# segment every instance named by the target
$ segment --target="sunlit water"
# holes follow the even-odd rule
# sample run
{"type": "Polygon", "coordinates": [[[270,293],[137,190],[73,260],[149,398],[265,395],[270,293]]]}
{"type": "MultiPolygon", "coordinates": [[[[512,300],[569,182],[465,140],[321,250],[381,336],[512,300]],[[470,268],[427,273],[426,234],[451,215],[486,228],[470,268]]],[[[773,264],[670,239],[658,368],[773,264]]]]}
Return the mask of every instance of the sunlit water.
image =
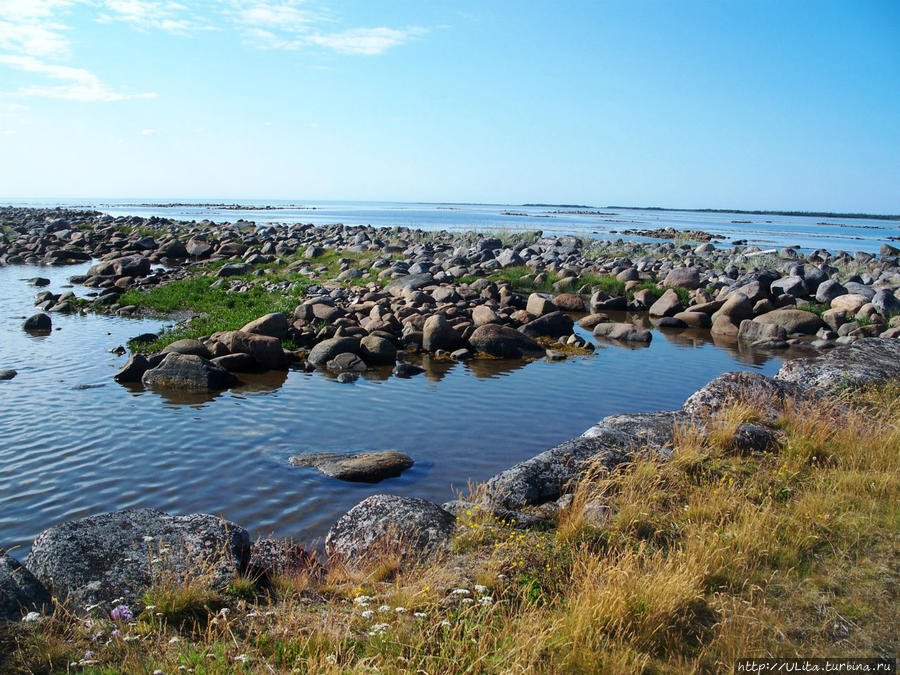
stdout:
{"type": "Polygon", "coordinates": [[[385,492],[445,501],[470,480],[478,481],[579,433],[607,414],[678,408],[687,396],[719,373],[742,368],[773,374],[781,363],[762,354],[713,345],[707,333],[654,333],[650,347],[637,350],[608,345],[593,355],[560,363],[481,361],[465,364],[429,364],[427,374],[409,379],[390,378],[389,370],[372,373],[354,383],[342,385],[324,374],[295,371],[244,378],[249,384],[214,396],[182,397],[117,384],[111,378],[125,359],[108,351],[139,333],[160,328],[162,321],[53,315],[54,330],[47,336],[31,336],[21,329],[22,318],[34,313],[33,300],[37,290],[24,280],[39,275],[52,279],[50,291],[63,292],[67,277],[86,271],[85,265],[60,268],[21,266],[0,267],[0,368],[16,368],[19,376],[0,385],[0,547],[22,546],[21,556],[41,529],[64,520],[132,506],[153,507],[176,513],[203,512],[220,514],[248,528],[254,536],[274,533],[310,541],[321,538],[339,515],[370,494],[385,492]],[[352,484],[325,477],[314,469],[289,466],[288,458],[297,453],[394,449],[412,456],[416,465],[400,477],[374,485],[352,484]]]}

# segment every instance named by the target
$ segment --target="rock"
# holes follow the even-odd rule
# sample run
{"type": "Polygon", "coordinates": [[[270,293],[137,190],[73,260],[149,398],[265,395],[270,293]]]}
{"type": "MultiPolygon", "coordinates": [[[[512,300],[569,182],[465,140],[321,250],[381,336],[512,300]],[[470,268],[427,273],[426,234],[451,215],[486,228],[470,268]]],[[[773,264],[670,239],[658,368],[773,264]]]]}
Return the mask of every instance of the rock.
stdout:
{"type": "Polygon", "coordinates": [[[30,611],[45,612],[51,608],[51,596],[41,582],[27,569],[14,559],[0,549],[0,621],[18,620],[30,611]]]}
{"type": "Polygon", "coordinates": [[[287,539],[278,539],[269,537],[252,543],[250,557],[247,569],[247,575],[252,578],[258,578],[265,584],[269,584],[279,576],[295,577],[300,573],[308,570],[316,565],[314,556],[307,552],[302,545],[287,539]]]}
{"type": "Polygon", "coordinates": [[[879,254],[881,258],[892,257],[900,255],[900,248],[891,245],[886,243],[881,243],[879,254]]]}
{"type": "Polygon", "coordinates": [[[553,337],[558,337],[571,334],[573,325],[573,320],[558,310],[544,315],[520,327],[518,330],[525,335],[531,337],[540,337],[544,336],[553,337]]]}
{"type": "Polygon", "coordinates": [[[369,369],[365,362],[357,355],[349,352],[345,352],[337,355],[334,359],[327,362],[326,366],[330,371],[347,372],[364,372],[369,369]]]}
{"type": "Polygon", "coordinates": [[[601,323],[605,323],[609,321],[608,315],[604,313],[597,313],[595,314],[591,314],[582,318],[578,321],[578,325],[586,330],[592,330],[597,325],[601,323]]]}
{"type": "Polygon", "coordinates": [[[681,408],[684,413],[702,418],[713,416],[732,405],[744,403],[758,407],[764,420],[768,423],[775,422],[784,410],[784,404],[787,399],[809,400],[809,394],[801,387],[789,382],[776,380],[755,372],[728,372],[715,378],[688,398],[681,408]]]}
{"type": "Polygon", "coordinates": [[[770,291],[773,296],[777,296],[783,294],[797,298],[806,297],[809,293],[807,286],[802,277],[796,275],[792,275],[773,281],[770,287],[770,291]]]}
{"type": "Polygon", "coordinates": [[[169,353],[157,367],[145,371],[141,380],[145,386],[155,386],[167,388],[208,390],[217,390],[226,389],[239,383],[237,378],[226,370],[198,356],[169,353]]]}
{"type": "Polygon", "coordinates": [[[523,334],[512,328],[497,324],[486,324],[475,329],[468,341],[474,351],[501,358],[518,359],[532,359],[543,358],[546,352],[544,348],[523,334]]]}
{"type": "Polygon", "coordinates": [[[305,258],[314,258],[319,257],[325,254],[325,249],[319,246],[311,245],[304,251],[303,256],[305,258]]]}
{"type": "Polygon", "coordinates": [[[223,368],[228,371],[234,373],[249,373],[258,372],[264,370],[252,355],[244,353],[236,353],[232,354],[227,354],[211,359],[212,363],[223,368]]]}
{"type": "Polygon", "coordinates": [[[395,297],[401,297],[406,290],[418,290],[434,283],[434,278],[430,273],[426,273],[413,274],[396,279],[385,286],[385,291],[395,297]]]}
{"type": "Polygon", "coordinates": [[[337,337],[325,340],[315,345],[312,349],[307,357],[307,361],[313,365],[319,367],[324,367],[327,363],[335,358],[339,354],[347,352],[357,354],[360,349],[360,342],[359,338],[351,337],[337,337]]]}
{"type": "Polygon", "coordinates": [[[12,369],[2,369],[0,372],[0,381],[4,381],[13,379],[18,374],[16,370],[12,369]]]}
{"type": "Polygon", "coordinates": [[[382,555],[392,556],[399,554],[404,562],[418,562],[447,548],[455,523],[454,515],[424,499],[379,494],[368,497],[342,516],[329,531],[326,538],[326,549],[329,555],[337,557],[346,564],[354,565],[378,559],[382,555]]]}
{"type": "Polygon", "coordinates": [[[772,430],[765,427],[753,424],[741,423],[737,427],[731,437],[724,442],[722,449],[731,454],[744,455],[775,450],[779,445],[778,436],[772,430]]]}
{"type": "Polygon", "coordinates": [[[161,353],[175,353],[199,356],[204,359],[210,359],[211,355],[209,349],[201,341],[194,339],[183,339],[174,342],[163,349],[161,353]]]}
{"type": "Polygon", "coordinates": [[[115,381],[121,383],[134,383],[141,382],[143,374],[151,367],[146,357],[142,354],[138,353],[131,356],[117,373],[114,377],[115,381]]]}
{"type": "Polygon", "coordinates": [[[472,352],[466,348],[462,348],[455,350],[451,353],[451,357],[458,361],[464,361],[472,358],[473,356],[472,352]]]}
{"type": "Polygon", "coordinates": [[[396,347],[387,339],[374,335],[369,335],[360,340],[359,354],[366,363],[373,366],[382,365],[391,365],[396,361],[397,351],[396,347]]]}
{"type": "Polygon", "coordinates": [[[429,317],[424,323],[423,330],[422,348],[426,351],[436,351],[439,349],[450,350],[459,345],[461,338],[459,334],[456,330],[446,319],[442,314],[436,314],[429,317]]]}
{"type": "Polygon", "coordinates": [[[824,390],[830,393],[837,393],[849,387],[881,383],[900,376],[900,340],[885,338],[864,338],[855,340],[852,344],[834,349],[819,357],[796,359],[784,363],[774,378],[779,382],[813,389],[824,390]]]}
{"type": "Polygon", "coordinates": [[[52,328],[52,321],[50,316],[43,313],[30,316],[23,324],[23,330],[30,332],[49,332],[52,328]]]}
{"type": "Polygon", "coordinates": [[[865,296],[860,294],[848,293],[834,298],[831,302],[831,309],[844,312],[848,315],[854,315],[870,300],[865,296]]]}
{"type": "Polygon", "coordinates": [[[242,353],[252,355],[263,370],[282,370],[287,368],[288,363],[286,355],[279,339],[265,335],[248,333],[241,331],[230,331],[214,334],[213,339],[221,343],[232,353],[242,353]]]}
{"type": "MultiPolygon", "coordinates": [[[[709,315],[703,312],[689,311],[676,313],[673,318],[682,321],[684,325],[694,328],[709,328],[711,325],[711,320],[709,315]]],[[[670,317],[662,317],[660,320],[668,319],[670,317]]]]}
{"type": "Polygon", "coordinates": [[[484,498],[490,507],[517,510],[527,505],[536,505],[557,499],[566,487],[579,478],[588,467],[611,469],[626,461],[628,456],[624,449],[629,446],[629,439],[624,433],[608,429],[600,429],[593,437],[578,437],[557,445],[490,478],[484,485],[484,498]]]}
{"type": "Polygon", "coordinates": [[[404,378],[409,378],[425,372],[424,369],[416,365],[404,362],[400,362],[394,367],[392,374],[397,377],[404,378]]]}
{"type": "Polygon", "coordinates": [[[335,379],[337,382],[345,384],[355,382],[359,377],[358,373],[354,372],[340,372],[335,379]]]}
{"type": "Polygon", "coordinates": [[[738,338],[743,341],[753,343],[763,341],[785,341],[787,338],[787,333],[783,327],[773,323],[764,323],[746,319],[741,322],[738,338]]]}
{"type": "Polygon", "coordinates": [[[843,295],[847,294],[847,290],[838,281],[830,279],[822,282],[818,287],[815,296],[816,302],[824,304],[830,304],[834,299],[843,295]]]}
{"type": "Polygon", "coordinates": [[[754,318],[753,322],[776,324],[785,330],[787,334],[798,333],[813,335],[826,324],[814,313],[802,310],[785,308],[768,312],[754,318]]]}
{"type": "Polygon", "coordinates": [[[580,295],[568,293],[557,295],[552,302],[562,311],[580,313],[586,311],[584,300],[580,295]]]}
{"type": "Polygon", "coordinates": [[[267,336],[282,340],[287,336],[289,325],[287,318],[283,313],[278,312],[265,315],[248,323],[240,329],[242,332],[267,336]]]}
{"type": "Polygon", "coordinates": [[[726,316],[718,316],[713,321],[710,330],[711,334],[715,335],[730,336],[737,336],[739,332],[739,327],[735,325],[730,317],[726,316]]]}
{"type": "Polygon", "coordinates": [[[212,245],[205,240],[198,238],[191,238],[186,245],[186,251],[189,256],[195,259],[200,259],[208,257],[211,253],[213,249],[212,245]]]}
{"type": "Polygon", "coordinates": [[[699,269],[692,267],[679,267],[671,270],[667,275],[662,285],[667,288],[678,287],[693,289],[699,288],[700,282],[699,269]]]}
{"type": "Polygon", "coordinates": [[[714,324],[719,317],[727,317],[735,325],[740,325],[741,320],[753,318],[753,304],[748,296],[740,292],[734,292],[727,297],[721,308],[712,314],[712,320],[714,324]]]}
{"type": "Polygon", "coordinates": [[[609,322],[598,324],[593,331],[593,335],[596,337],[629,342],[649,343],[652,339],[652,335],[650,331],[640,328],[630,323],[626,323],[609,322]]]}
{"type": "Polygon", "coordinates": [[[652,306],[659,298],[649,289],[639,289],[633,293],[633,301],[638,309],[642,309],[645,310],[652,306]]]}
{"type": "Polygon", "coordinates": [[[151,264],[149,259],[139,254],[135,254],[118,258],[112,261],[115,276],[121,277],[125,276],[132,277],[147,276],[151,270],[151,264]]]}
{"type": "Polygon", "coordinates": [[[673,290],[669,288],[649,309],[650,316],[658,317],[667,316],[673,316],[684,309],[677,293],[673,290]]]}
{"type": "Polygon", "coordinates": [[[252,264],[239,262],[231,262],[222,266],[216,275],[219,278],[224,278],[234,276],[244,275],[252,272],[254,268],[252,264]]]}
{"type": "Polygon", "coordinates": [[[671,451],[678,426],[690,422],[689,416],[680,411],[660,411],[656,412],[611,415],[603,419],[582,434],[584,438],[601,437],[610,430],[623,434],[625,438],[625,446],[630,452],[643,451],[666,454],[671,451]]]}
{"type": "Polygon", "coordinates": [[[534,317],[540,317],[546,314],[558,311],[559,308],[548,298],[538,293],[531,293],[528,298],[526,307],[526,311],[534,317]]]}
{"type": "Polygon", "coordinates": [[[311,466],[318,469],[327,476],[351,482],[376,483],[384,479],[398,476],[414,464],[413,460],[407,455],[392,451],[380,451],[363,453],[315,453],[290,457],[290,463],[295,466],[311,466]]]}
{"type": "Polygon", "coordinates": [[[872,304],[879,314],[887,318],[895,314],[900,313],[900,302],[892,291],[888,289],[882,289],[877,291],[871,300],[872,304]]]}
{"type": "Polygon", "coordinates": [[[173,516],[154,509],[129,509],[62,523],[43,531],[33,543],[25,564],[41,582],[61,598],[68,597],[80,606],[123,598],[128,605],[140,597],[143,589],[168,572],[178,575],[190,575],[203,585],[214,588],[224,588],[246,568],[250,551],[249,535],[243,528],[212,515],[200,514],[173,516]]]}
{"type": "Polygon", "coordinates": [[[656,320],[655,327],[661,329],[666,328],[679,329],[683,329],[687,327],[687,324],[679,318],[671,317],[661,317],[656,320]]]}
{"type": "Polygon", "coordinates": [[[476,327],[492,323],[496,323],[500,320],[497,315],[491,308],[486,305],[477,305],[472,311],[472,319],[475,326],[476,327]]]}
{"type": "MultiPolygon", "coordinates": [[[[525,529],[535,527],[546,527],[548,523],[545,519],[519,511],[512,511],[499,508],[489,509],[490,516],[495,519],[501,521],[507,525],[516,529],[525,529]]],[[[467,511],[475,512],[483,508],[481,504],[462,500],[454,500],[443,503],[441,507],[457,517],[465,516],[467,511]]]]}

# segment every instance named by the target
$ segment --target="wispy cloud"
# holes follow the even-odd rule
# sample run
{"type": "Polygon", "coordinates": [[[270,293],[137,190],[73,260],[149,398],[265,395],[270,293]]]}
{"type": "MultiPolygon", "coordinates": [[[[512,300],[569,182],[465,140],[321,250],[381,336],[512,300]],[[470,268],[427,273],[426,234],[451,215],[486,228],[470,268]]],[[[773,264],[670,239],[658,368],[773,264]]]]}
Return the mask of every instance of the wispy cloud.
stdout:
{"type": "Polygon", "coordinates": [[[23,71],[42,75],[55,80],[61,80],[65,83],[54,86],[43,86],[33,85],[22,88],[17,93],[23,96],[34,96],[81,101],[93,101],[108,102],[139,98],[154,98],[154,93],[125,94],[112,90],[95,75],[86,70],[69,66],[48,64],[29,55],[0,55],[0,64],[23,71]]]}
{"type": "Polygon", "coordinates": [[[68,40],[64,34],[68,27],[56,19],[56,12],[72,5],[72,0],[0,0],[0,49],[12,52],[44,57],[64,53],[68,45],[68,40]]]}
{"type": "Polygon", "coordinates": [[[426,33],[426,29],[416,26],[404,28],[372,27],[351,28],[335,32],[323,30],[325,25],[337,22],[331,13],[301,0],[229,0],[230,7],[224,14],[241,30],[244,42],[259,49],[293,50],[321,47],[344,55],[379,55],[393,47],[404,44],[414,37],[426,33]]]}
{"type": "Polygon", "coordinates": [[[186,33],[196,30],[208,30],[214,28],[196,15],[188,11],[186,6],[171,0],[103,0],[102,4],[103,10],[97,20],[101,22],[121,21],[129,24],[133,27],[142,30],[156,29],[171,33],[186,33]]]}
{"type": "Polygon", "coordinates": [[[147,136],[154,135],[158,132],[154,129],[149,128],[139,131],[140,135],[147,136]]]}

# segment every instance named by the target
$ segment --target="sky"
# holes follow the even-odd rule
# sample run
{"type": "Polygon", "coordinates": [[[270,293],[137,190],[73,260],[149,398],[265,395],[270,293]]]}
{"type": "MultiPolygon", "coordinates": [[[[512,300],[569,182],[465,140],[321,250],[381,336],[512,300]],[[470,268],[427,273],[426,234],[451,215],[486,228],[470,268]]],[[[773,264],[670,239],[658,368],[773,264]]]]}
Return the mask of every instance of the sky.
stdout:
{"type": "Polygon", "coordinates": [[[0,199],[42,198],[255,199],[531,203],[810,210],[900,213],[900,1],[719,0],[535,1],[347,0],[0,0],[0,199]]]}

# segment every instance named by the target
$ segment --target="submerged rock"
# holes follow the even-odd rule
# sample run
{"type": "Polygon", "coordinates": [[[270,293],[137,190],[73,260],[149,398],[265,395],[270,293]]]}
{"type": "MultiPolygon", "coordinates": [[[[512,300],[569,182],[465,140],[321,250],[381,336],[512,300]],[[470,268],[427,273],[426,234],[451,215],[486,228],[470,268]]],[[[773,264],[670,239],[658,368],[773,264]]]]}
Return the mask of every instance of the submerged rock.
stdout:
{"type": "Polygon", "coordinates": [[[475,351],[498,357],[514,359],[525,358],[542,358],[545,354],[545,349],[540,345],[516,330],[507,326],[496,324],[486,324],[477,328],[469,339],[469,343],[475,351]]]}
{"type": "Polygon", "coordinates": [[[28,318],[23,324],[23,330],[30,332],[49,332],[52,328],[52,321],[50,316],[43,313],[39,313],[28,318]]]}
{"type": "Polygon", "coordinates": [[[396,477],[414,464],[413,460],[407,455],[392,451],[378,451],[363,453],[316,453],[294,456],[288,461],[295,466],[310,466],[318,469],[327,476],[351,482],[359,482],[376,483],[387,478],[396,477]]]}
{"type": "Polygon", "coordinates": [[[37,578],[61,598],[67,597],[79,604],[106,602],[122,597],[129,604],[139,597],[143,589],[165,574],[187,575],[212,588],[223,588],[246,569],[250,551],[249,535],[243,528],[212,515],[200,514],[173,516],[154,509],[129,509],[61,523],[42,532],[33,543],[26,565],[37,578]]]}
{"type": "Polygon", "coordinates": [[[12,369],[2,369],[0,372],[0,381],[9,380],[13,379],[18,374],[16,370],[12,369]]]}
{"type": "Polygon", "coordinates": [[[452,514],[433,503],[423,499],[380,494],[365,499],[340,518],[329,531],[326,538],[326,549],[329,554],[339,558],[347,564],[358,564],[364,561],[376,559],[382,555],[399,555],[405,562],[417,562],[447,547],[455,524],[455,519],[452,514]]]}

